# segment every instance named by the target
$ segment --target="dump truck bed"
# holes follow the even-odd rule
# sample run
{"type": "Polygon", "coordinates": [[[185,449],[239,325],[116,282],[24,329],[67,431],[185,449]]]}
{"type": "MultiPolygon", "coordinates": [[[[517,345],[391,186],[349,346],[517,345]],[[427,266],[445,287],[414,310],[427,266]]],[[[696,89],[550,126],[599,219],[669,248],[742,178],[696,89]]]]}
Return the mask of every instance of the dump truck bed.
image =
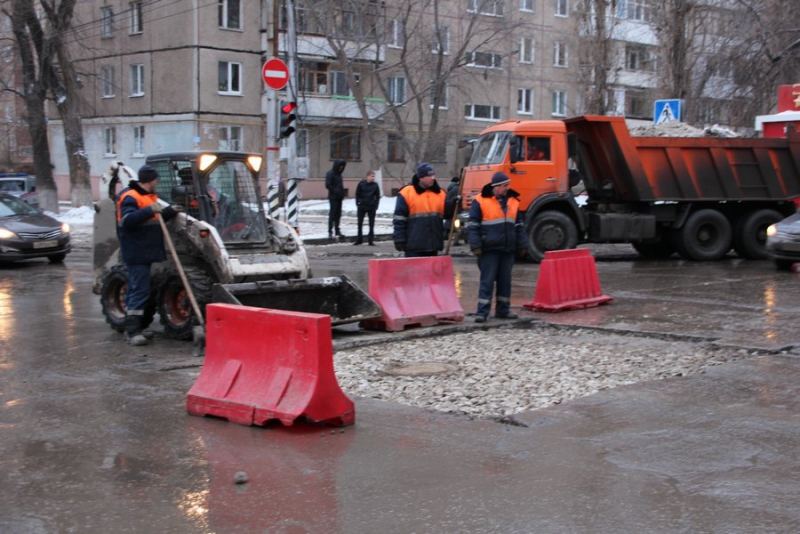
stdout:
{"type": "Polygon", "coordinates": [[[610,200],[634,202],[669,201],[747,201],[786,200],[800,197],[800,135],[792,130],[786,139],[734,138],[632,137],[622,117],[584,116],[566,120],[567,129],[577,137],[578,162],[589,195],[598,194],[610,200]]]}

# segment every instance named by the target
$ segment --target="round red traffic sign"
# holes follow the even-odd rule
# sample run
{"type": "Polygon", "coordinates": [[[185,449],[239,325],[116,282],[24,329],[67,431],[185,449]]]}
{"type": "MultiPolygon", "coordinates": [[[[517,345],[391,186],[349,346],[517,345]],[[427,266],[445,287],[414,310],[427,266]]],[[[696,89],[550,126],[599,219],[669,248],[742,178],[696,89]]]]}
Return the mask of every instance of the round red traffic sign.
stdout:
{"type": "Polygon", "coordinates": [[[276,58],[274,58],[267,61],[262,68],[262,77],[267,86],[275,90],[280,90],[286,87],[289,79],[289,69],[285,62],[276,58]]]}

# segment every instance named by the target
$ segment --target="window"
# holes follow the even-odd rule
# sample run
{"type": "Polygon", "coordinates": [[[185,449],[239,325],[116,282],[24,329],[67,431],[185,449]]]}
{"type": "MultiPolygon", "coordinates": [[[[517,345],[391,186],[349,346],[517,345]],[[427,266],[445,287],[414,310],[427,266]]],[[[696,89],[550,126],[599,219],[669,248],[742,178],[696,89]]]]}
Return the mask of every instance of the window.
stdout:
{"type": "Polygon", "coordinates": [[[517,110],[519,114],[525,114],[530,115],[533,111],[533,89],[518,88],[518,106],[517,110]]]}
{"type": "Polygon", "coordinates": [[[535,12],[535,0],[520,0],[520,11],[531,12],[535,12]]]}
{"type": "MultiPolygon", "coordinates": [[[[438,105],[439,109],[449,109],[449,88],[446,84],[443,88],[438,105]]],[[[431,92],[430,96],[431,102],[431,108],[432,108],[436,99],[436,92],[438,85],[434,83],[431,86],[431,92]]]]}
{"type": "Polygon", "coordinates": [[[230,151],[242,151],[242,128],[238,126],[223,126],[219,128],[219,150],[230,151]]]}
{"type": "Polygon", "coordinates": [[[144,96],[144,65],[140,64],[134,64],[130,66],[130,96],[135,97],[144,96]]]}
{"type": "Polygon", "coordinates": [[[405,44],[405,26],[403,20],[393,19],[390,24],[388,46],[398,48],[403,48],[405,44]]]}
{"type": "Polygon", "coordinates": [[[493,68],[502,68],[502,55],[495,53],[474,51],[467,54],[467,66],[477,66],[493,68]]]}
{"type": "Polygon", "coordinates": [[[555,116],[566,116],[566,91],[552,91],[552,109],[551,113],[555,116]]]}
{"type": "Polygon", "coordinates": [[[389,101],[389,103],[396,105],[402,105],[405,101],[405,85],[406,79],[403,77],[390,77],[387,81],[387,90],[389,101]]]}
{"type": "Polygon", "coordinates": [[[242,64],[233,62],[220,61],[218,64],[218,73],[219,93],[227,95],[242,95],[241,88],[242,64]]]}
{"type": "Polygon", "coordinates": [[[389,133],[387,143],[387,158],[388,162],[401,163],[405,163],[405,158],[400,135],[395,133],[389,133]]]}
{"type": "Polygon", "coordinates": [[[533,38],[521,38],[520,43],[520,63],[533,63],[534,59],[535,43],[533,38]]]}
{"type": "Polygon", "coordinates": [[[568,56],[566,43],[557,40],[554,44],[554,59],[553,66],[558,67],[567,68],[568,56]]]}
{"type": "Polygon", "coordinates": [[[105,156],[116,156],[116,135],[114,127],[106,127],[104,130],[105,156]]]}
{"type": "Polygon", "coordinates": [[[653,104],[649,102],[645,95],[641,93],[630,91],[626,91],[626,116],[631,117],[649,118],[652,116],[653,104]]]}
{"type": "Polygon", "coordinates": [[[468,0],[467,5],[467,11],[471,13],[479,13],[484,15],[497,16],[503,16],[503,0],[468,0]]]}
{"type": "Polygon", "coordinates": [[[330,136],[330,160],[338,159],[349,160],[360,160],[360,141],[361,133],[358,131],[343,131],[331,131],[330,136]]]}
{"type": "Polygon", "coordinates": [[[330,76],[332,87],[332,94],[342,96],[351,96],[350,88],[345,72],[341,71],[331,71],[330,76]]]}
{"type": "Polygon", "coordinates": [[[627,45],[625,53],[626,53],[625,66],[626,70],[633,71],[646,71],[650,72],[655,70],[655,63],[646,47],[641,46],[627,45]]]}
{"type": "Polygon", "coordinates": [[[101,30],[101,38],[109,38],[113,37],[114,28],[113,19],[113,9],[110,7],[102,7],[101,10],[101,19],[102,23],[101,30]]]}
{"type": "Polygon", "coordinates": [[[133,126],[134,147],[133,152],[133,156],[143,156],[145,153],[145,125],[133,126]]]}
{"type": "Polygon", "coordinates": [[[500,107],[498,106],[471,104],[467,104],[465,107],[465,118],[479,120],[488,120],[495,121],[500,119],[500,107]]]}
{"type": "Polygon", "coordinates": [[[241,29],[240,0],[219,0],[218,9],[218,21],[219,27],[229,29],[241,29]]]}
{"type": "Polygon", "coordinates": [[[526,141],[526,159],[532,161],[547,161],[551,160],[550,141],[550,137],[529,137],[526,141]]]}
{"type": "Polygon", "coordinates": [[[438,29],[434,26],[433,31],[433,37],[434,43],[432,49],[432,53],[437,53],[441,52],[446,55],[450,53],[450,31],[448,26],[439,26],[438,29]]]}
{"type": "Polygon", "coordinates": [[[299,129],[295,131],[296,151],[296,157],[308,157],[308,129],[299,129]]]}
{"type": "Polygon", "coordinates": [[[142,12],[142,2],[131,2],[130,7],[129,34],[138,34],[142,33],[143,29],[142,12]]]}
{"type": "Polygon", "coordinates": [[[101,68],[102,97],[103,98],[111,98],[115,96],[115,70],[113,66],[106,66],[101,68]]]}
{"type": "Polygon", "coordinates": [[[641,21],[645,21],[649,20],[649,0],[618,0],[616,17],[618,18],[641,21]]]}
{"type": "Polygon", "coordinates": [[[555,0],[555,15],[564,17],[568,16],[568,0],[555,0]]]}

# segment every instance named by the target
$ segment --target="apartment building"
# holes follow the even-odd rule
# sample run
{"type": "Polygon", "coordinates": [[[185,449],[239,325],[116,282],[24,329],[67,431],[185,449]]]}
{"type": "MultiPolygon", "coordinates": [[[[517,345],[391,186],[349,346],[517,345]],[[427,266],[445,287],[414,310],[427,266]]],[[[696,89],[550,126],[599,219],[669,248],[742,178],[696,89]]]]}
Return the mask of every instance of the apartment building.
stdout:
{"type": "MultiPolygon", "coordinates": [[[[215,1],[85,0],[77,3],[71,52],[82,78],[83,131],[94,181],[116,160],[138,168],[147,154],[183,150],[238,150],[264,153],[278,142],[268,137],[267,121],[274,120],[260,68],[269,57],[284,58],[295,74],[286,89],[275,94],[275,101],[297,101],[299,116],[292,142],[281,141],[279,175],[303,178],[299,189],[305,198],[325,198],[324,177],[336,159],[346,159],[345,184],[351,193],[368,170],[378,170],[385,195],[409,181],[417,162],[430,161],[443,184],[460,171],[472,141],[485,126],[500,120],[561,118],[588,112],[623,115],[633,120],[651,121],[653,100],[664,97],[662,75],[663,51],[653,27],[649,0],[619,0],[608,7],[602,38],[608,41],[607,54],[600,60],[586,52],[601,48],[592,42],[593,0],[400,0],[396,2],[312,0],[215,1]],[[603,73],[603,85],[598,87],[596,73],[603,73]]],[[[68,198],[68,174],[61,122],[50,115],[51,148],[60,197],[68,198]]]]}

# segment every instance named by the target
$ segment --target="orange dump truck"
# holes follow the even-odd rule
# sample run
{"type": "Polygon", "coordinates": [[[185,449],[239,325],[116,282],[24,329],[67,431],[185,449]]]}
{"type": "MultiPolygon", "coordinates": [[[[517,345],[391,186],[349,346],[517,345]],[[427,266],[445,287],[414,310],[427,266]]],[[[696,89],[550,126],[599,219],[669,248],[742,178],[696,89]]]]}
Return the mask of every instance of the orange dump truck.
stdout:
{"type": "MultiPolygon", "coordinates": [[[[641,255],[652,258],[667,257],[676,252],[689,260],[719,260],[732,249],[743,258],[765,258],[766,227],[795,212],[795,199],[800,199],[800,135],[792,130],[786,139],[737,138],[631,137],[623,117],[584,116],[561,121],[505,121],[485,129],[479,138],[469,165],[464,170],[461,183],[464,210],[469,210],[471,201],[496,171],[504,171],[511,179],[511,188],[520,193],[528,239],[528,254],[536,261],[543,259],[545,251],[574,248],[581,242],[610,243],[631,243],[641,255]],[[581,179],[588,195],[580,207],[571,190],[581,179]]],[[[459,226],[463,228],[467,213],[459,214],[459,226]]]]}

